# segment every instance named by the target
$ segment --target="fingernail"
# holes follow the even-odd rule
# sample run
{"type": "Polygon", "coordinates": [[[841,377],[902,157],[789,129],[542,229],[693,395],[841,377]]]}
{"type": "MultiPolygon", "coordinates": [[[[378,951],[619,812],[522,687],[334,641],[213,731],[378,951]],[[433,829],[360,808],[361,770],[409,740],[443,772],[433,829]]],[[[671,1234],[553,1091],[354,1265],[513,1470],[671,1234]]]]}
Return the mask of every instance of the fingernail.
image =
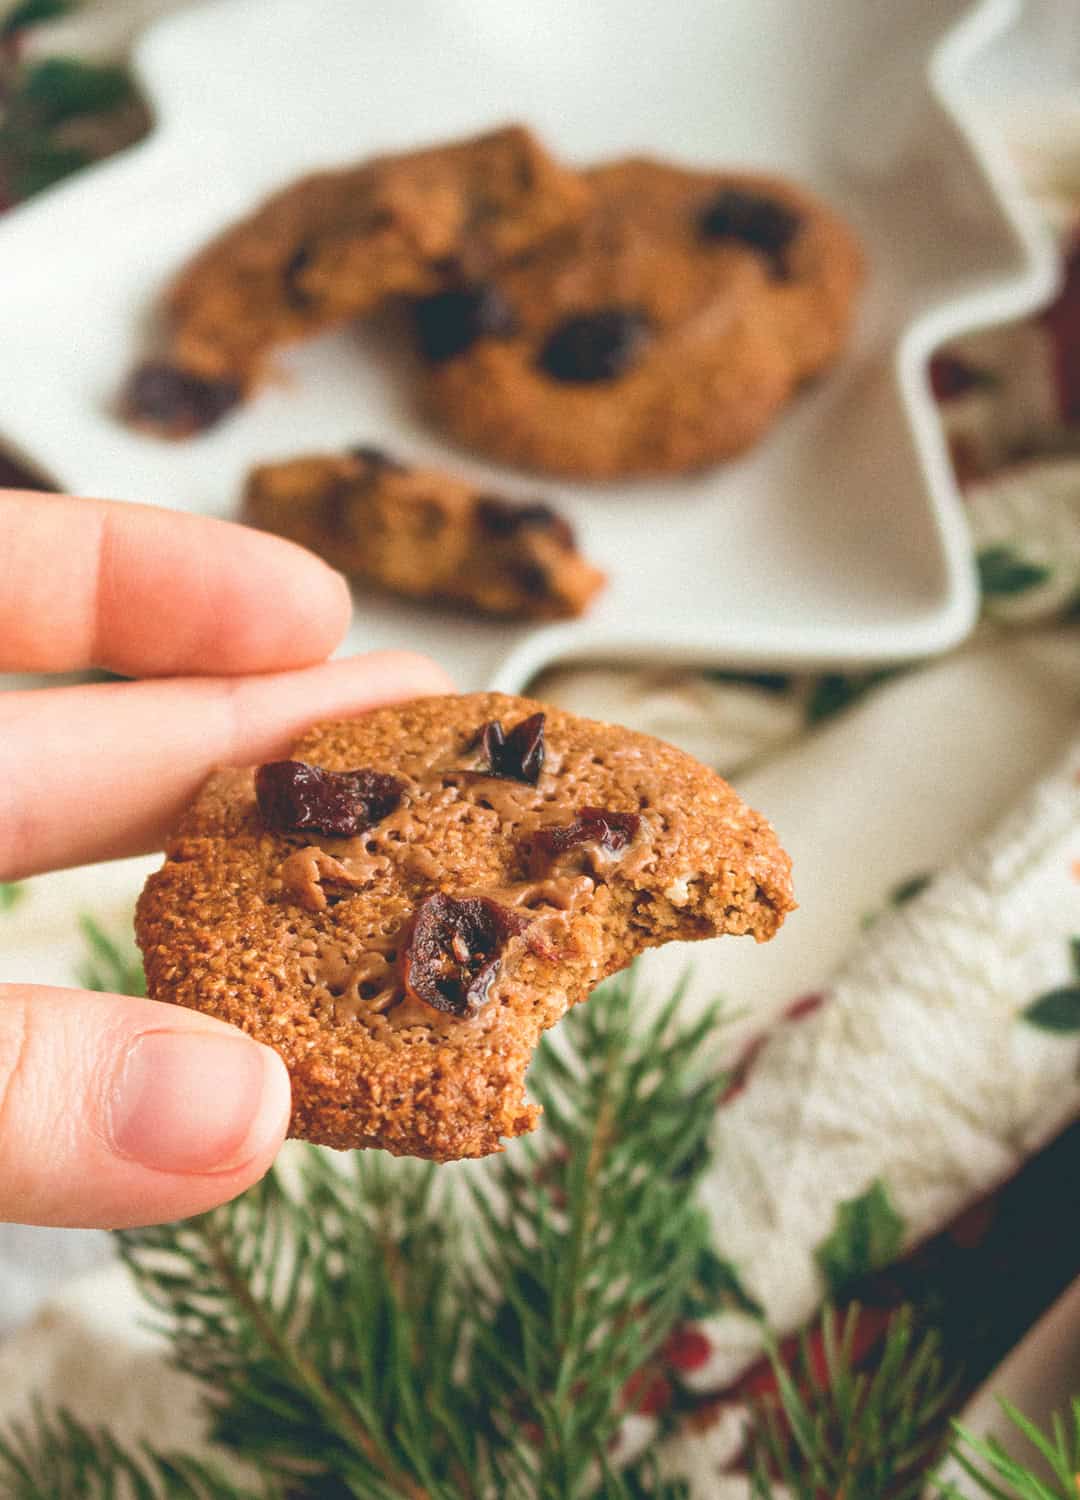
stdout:
{"type": "Polygon", "coordinates": [[[154,1170],[176,1173],[215,1173],[238,1169],[262,1151],[272,1148],[281,1134],[288,1107],[289,1082],[283,1063],[272,1051],[244,1037],[196,1030],[143,1033],[134,1041],[120,1065],[110,1100],[112,1146],[118,1153],[154,1170]]]}

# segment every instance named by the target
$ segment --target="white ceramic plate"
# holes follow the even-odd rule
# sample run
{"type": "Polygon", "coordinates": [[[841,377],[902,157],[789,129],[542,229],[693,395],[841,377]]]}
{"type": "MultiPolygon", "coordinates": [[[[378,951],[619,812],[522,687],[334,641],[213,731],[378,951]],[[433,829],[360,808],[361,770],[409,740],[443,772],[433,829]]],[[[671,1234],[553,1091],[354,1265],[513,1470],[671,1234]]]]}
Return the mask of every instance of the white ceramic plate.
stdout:
{"type": "Polygon", "coordinates": [[[343,0],[215,0],[159,22],[136,49],[135,67],[155,107],[158,125],[149,140],[8,217],[0,232],[0,435],[65,489],[228,515],[252,461],[371,440],[418,460],[448,461],[517,493],[549,492],[575,517],[588,551],[610,571],[611,587],[587,621],[540,630],[469,621],[363,597],[349,648],[394,644],[433,649],[467,686],[518,687],[553,660],[630,657],[743,663],[887,660],[943,649],[965,634],[974,616],[974,590],[961,510],[925,383],[925,356],[943,337],[1028,310],[1053,289],[1054,261],[1000,155],[962,104],[967,63],[1014,15],[1012,0],[829,0],[826,21],[820,0],[592,0],[532,0],[398,0],[390,6],[343,0]],[[868,245],[873,274],[851,356],[789,412],[750,456],[698,478],[598,488],[530,482],[455,454],[417,415],[402,373],[371,333],[331,336],[285,356],[285,379],[216,431],[183,445],[126,431],[109,410],[121,381],[142,350],[161,287],[199,244],[271,188],[309,167],[454,136],[516,117],[535,125],[557,150],[582,161],[643,149],[691,162],[743,164],[785,171],[826,193],[854,221],[868,245]]]}

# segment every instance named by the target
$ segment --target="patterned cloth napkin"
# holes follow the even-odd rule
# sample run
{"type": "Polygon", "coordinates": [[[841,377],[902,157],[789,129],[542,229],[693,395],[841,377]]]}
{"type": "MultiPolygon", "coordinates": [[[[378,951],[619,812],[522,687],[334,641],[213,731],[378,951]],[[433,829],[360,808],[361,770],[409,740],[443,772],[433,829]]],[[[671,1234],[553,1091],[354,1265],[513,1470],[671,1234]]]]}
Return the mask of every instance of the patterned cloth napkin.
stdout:
{"type": "MultiPolygon", "coordinates": [[[[766,808],[793,854],[801,909],[770,948],[726,942],[650,954],[644,969],[659,994],[692,962],[691,1005],[725,995],[733,1019],[723,1035],[741,1082],[718,1116],[719,1157],[708,1188],[718,1245],[745,1290],[780,1332],[803,1325],[821,1300],[838,1263],[859,1271],[894,1260],[1000,1181],[1080,1111],[1080,532],[1080,119],[1071,107],[1047,107],[1042,134],[1026,118],[1019,159],[1071,258],[1068,284],[1053,312],[1020,327],[968,340],[935,361],[934,382],[966,495],[986,607],[975,638],[948,658],[886,674],[745,677],[593,668],[551,675],[540,690],[563,705],[664,735],[733,776],[746,798],[766,808]]],[[[196,1431],[187,1388],[134,1329],[132,1295],[112,1267],[72,1286],[0,1349],[0,1420],[21,1406],[35,1387],[86,1416],[182,1441],[196,1431]]],[[[32,882],[23,901],[4,915],[0,976],[70,983],[78,957],[75,912],[88,908],[120,930],[149,862],[130,861],[106,871],[77,871],[32,882]],[[42,957],[43,930],[56,938],[42,957]]],[[[61,1273],[104,1254],[104,1238],[12,1229],[0,1241],[0,1322],[22,1318],[61,1273]]],[[[704,1356],[688,1381],[704,1390],[720,1390],[760,1354],[760,1322],[732,1311],[702,1327],[704,1356]]],[[[745,1493],[742,1481],[717,1479],[734,1454],[733,1423],[721,1420],[695,1439],[669,1444],[668,1462],[711,1499],[745,1493]]]]}

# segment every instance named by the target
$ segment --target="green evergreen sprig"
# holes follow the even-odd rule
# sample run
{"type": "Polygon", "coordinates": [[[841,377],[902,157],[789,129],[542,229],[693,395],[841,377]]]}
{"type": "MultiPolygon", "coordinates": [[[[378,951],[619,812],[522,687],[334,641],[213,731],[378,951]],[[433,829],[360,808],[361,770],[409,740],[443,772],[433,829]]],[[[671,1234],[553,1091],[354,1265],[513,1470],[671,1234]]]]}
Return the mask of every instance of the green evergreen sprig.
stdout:
{"type": "Polygon", "coordinates": [[[651,1458],[623,1470],[609,1449],[633,1400],[626,1385],[679,1321],[717,1305],[707,1223],[694,1195],[709,1158],[708,1138],[726,1078],[700,1062],[716,1015],[680,1024],[676,993],[650,1023],[631,976],[606,985],[562,1024],[560,1041],[543,1046],[530,1082],[547,1111],[541,1131],[493,1164],[436,1169],[365,1152],[341,1158],[304,1150],[291,1182],[286,1165],[231,1205],[182,1224],[125,1232],[121,1249],[181,1368],[200,1381],[208,1405],[212,1441],[284,1486],[291,1500],[352,1495],[360,1500],[579,1500],[679,1500],[686,1487],[659,1478],[651,1458]]]}
{"type": "MultiPolygon", "coordinates": [[[[1079,1396],[1072,1399],[1069,1420],[1056,1413],[1051,1420],[1049,1432],[1042,1430],[1007,1401],[1001,1403],[1003,1410],[1045,1462],[1038,1470],[1013,1458],[996,1438],[980,1439],[957,1422],[954,1426],[959,1442],[952,1454],[969,1478],[978,1486],[978,1492],[998,1500],[1075,1500],[1080,1490],[1080,1400],[1079,1396]]],[[[939,1492],[952,1500],[966,1500],[955,1484],[950,1483],[939,1492]]]]}
{"type": "Polygon", "coordinates": [[[234,1500],[275,1500],[279,1492],[265,1487],[257,1493],[239,1486],[215,1466],[181,1454],[155,1454],[146,1446],[124,1449],[108,1431],[83,1425],[63,1408],[50,1416],[38,1405],[28,1421],[12,1423],[6,1433],[0,1433],[0,1492],[14,1500],[121,1500],[234,1500]]]}
{"type": "MultiPolygon", "coordinates": [[[[677,992],[652,1019],[631,973],[599,989],[540,1049],[529,1084],[546,1109],[541,1129],[493,1162],[439,1168],[369,1152],[340,1157],[304,1148],[236,1202],[185,1223],[126,1232],[119,1237],[123,1255],[174,1359],[203,1389],[213,1461],[122,1443],[62,1411],[35,1415],[0,1434],[0,1492],[17,1500],[76,1495],[98,1500],[516,1500],[688,1500],[685,1481],[662,1477],[654,1451],[628,1464],[618,1445],[624,1420],[641,1401],[640,1377],[659,1369],[671,1329],[744,1297],[735,1270],[719,1257],[696,1199],[726,1079],[704,1060],[716,1014],[680,1022],[677,992]],[[231,1477],[232,1459],[254,1477],[243,1490],[231,1477]]],[[[825,1315],[820,1338],[806,1337],[791,1369],[772,1351],[778,1398],[754,1412],[749,1437],[756,1500],[916,1500],[943,1445],[956,1387],[943,1373],[936,1334],[919,1330],[909,1309],[894,1317],[871,1371],[857,1368],[858,1309],[825,1315]]],[[[1073,1489],[1050,1489],[996,1446],[962,1434],[964,1469],[992,1500],[1059,1500],[1073,1489]]],[[[138,965],[95,921],[82,921],[92,965],[81,976],[106,988],[140,992],[138,965]]],[[[1080,1402],[1071,1433],[1058,1423],[1049,1439],[1014,1417],[1063,1477],[1080,1464],[1080,1402]]]]}
{"type": "Polygon", "coordinates": [[[14,910],[26,897],[26,884],[21,882],[0,882],[0,913],[14,910]]]}
{"type": "Polygon", "coordinates": [[[791,1500],[911,1500],[921,1494],[930,1462],[943,1444],[954,1384],[944,1373],[936,1333],[918,1331],[910,1308],[901,1309],[891,1321],[882,1351],[869,1372],[856,1368],[854,1350],[860,1310],[854,1303],[844,1315],[827,1308],[822,1318],[822,1357],[815,1358],[809,1339],[804,1337],[795,1367],[789,1370],[773,1347],[771,1355],[780,1403],[757,1409],[751,1439],[754,1452],[754,1500],[778,1500],[781,1490],[791,1500]]]}
{"type": "Polygon", "coordinates": [[[649,1027],[637,1018],[641,1000],[631,979],[622,979],[573,1015],[565,1032],[570,1049],[546,1048],[530,1082],[545,1111],[545,1128],[473,1185],[472,1201],[485,1226],[479,1274],[470,1285],[478,1317],[469,1384],[478,1391],[495,1439],[491,1447],[495,1492],[509,1500],[570,1500],[593,1493],[616,1496],[626,1492],[611,1472],[596,1489],[611,1444],[633,1398],[625,1388],[681,1317],[719,1305],[711,1290],[711,1237],[707,1219],[695,1202],[695,1189],[709,1159],[708,1138],[726,1079],[696,1062],[717,1020],[711,1011],[689,1026],[674,1028],[682,990],[675,992],[649,1027]]]}
{"type": "Polygon", "coordinates": [[[96,919],[84,913],[78,916],[78,925],[85,949],[85,955],[76,968],[76,978],[85,989],[141,997],[146,995],[146,983],[141,958],[131,938],[127,937],[121,942],[110,936],[96,919]]]}

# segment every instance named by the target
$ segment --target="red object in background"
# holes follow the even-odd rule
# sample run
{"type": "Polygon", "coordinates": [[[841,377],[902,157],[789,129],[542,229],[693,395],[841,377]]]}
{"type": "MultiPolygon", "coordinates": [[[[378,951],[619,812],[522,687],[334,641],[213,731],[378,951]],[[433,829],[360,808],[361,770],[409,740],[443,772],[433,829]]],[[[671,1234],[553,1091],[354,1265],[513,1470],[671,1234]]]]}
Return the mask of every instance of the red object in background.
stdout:
{"type": "Polygon", "coordinates": [[[705,1334],[698,1329],[689,1325],[679,1325],[669,1335],[660,1352],[661,1362],[681,1373],[687,1373],[698,1369],[706,1364],[712,1352],[712,1346],[705,1334]]]}
{"type": "Polygon", "coordinates": [[[994,378],[991,374],[950,353],[939,353],[930,358],[929,377],[933,397],[940,403],[946,403],[993,383],[994,378]]]}
{"type": "Polygon", "coordinates": [[[767,1036],[763,1034],[750,1042],[737,1062],[732,1067],[727,1085],[720,1097],[718,1107],[722,1108],[730,1103],[743,1092],[746,1087],[754,1061],[767,1040],[767,1036]]]}
{"type": "Polygon", "coordinates": [[[958,486],[962,491],[986,475],[987,467],[976,443],[969,437],[963,435],[955,434],[948,439],[949,452],[958,486]]]}
{"type": "Polygon", "coordinates": [[[1064,263],[1064,284],[1058,297],[1042,316],[1043,323],[1051,335],[1060,420],[1065,424],[1080,423],[1080,233],[1066,253],[1064,263]]]}
{"type": "MultiPolygon", "coordinates": [[[[856,1326],[850,1347],[852,1364],[857,1367],[863,1363],[883,1338],[895,1310],[890,1308],[860,1307],[856,1315],[856,1326]]],[[[778,1396],[778,1384],[776,1374],[770,1361],[763,1358],[724,1393],[725,1399],[733,1401],[757,1400],[778,1396]]],[[[807,1355],[813,1380],[822,1387],[828,1385],[828,1369],[822,1328],[819,1321],[805,1336],[807,1355]]],[[[800,1368],[800,1350],[803,1340],[802,1335],[792,1335],[779,1345],[779,1357],[784,1367],[795,1374],[800,1368]]],[[[850,1315],[841,1311],[841,1318],[850,1315]]]]}
{"type": "Polygon", "coordinates": [[[798,998],[789,1005],[783,1014],[783,1020],[790,1022],[799,1021],[809,1016],[815,1012],[824,1004],[826,997],[825,992],[820,991],[808,993],[798,998]]]}
{"type": "Polygon", "coordinates": [[[647,1366],[630,1375],[623,1388],[622,1399],[625,1407],[636,1414],[644,1416],[659,1416],[670,1406],[673,1394],[671,1385],[665,1376],[656,1373],[647,1366]]]}
{"type": "MultiPolygon", "coordinates": [[[[771,1033],[765,1032],[751,1040],[731,1069],[728,1083],[719,1100],[719,1108],[728,1105],[744,1091],[747,1086],[756,1058],[768,1040],[771,1033]]],[[[808,993],[797,998],[785,1009],[780,1018],[781,1023],[797,1022],[813,1014],[824,1004],[827,996],[824,991],[808,993]]]]}

